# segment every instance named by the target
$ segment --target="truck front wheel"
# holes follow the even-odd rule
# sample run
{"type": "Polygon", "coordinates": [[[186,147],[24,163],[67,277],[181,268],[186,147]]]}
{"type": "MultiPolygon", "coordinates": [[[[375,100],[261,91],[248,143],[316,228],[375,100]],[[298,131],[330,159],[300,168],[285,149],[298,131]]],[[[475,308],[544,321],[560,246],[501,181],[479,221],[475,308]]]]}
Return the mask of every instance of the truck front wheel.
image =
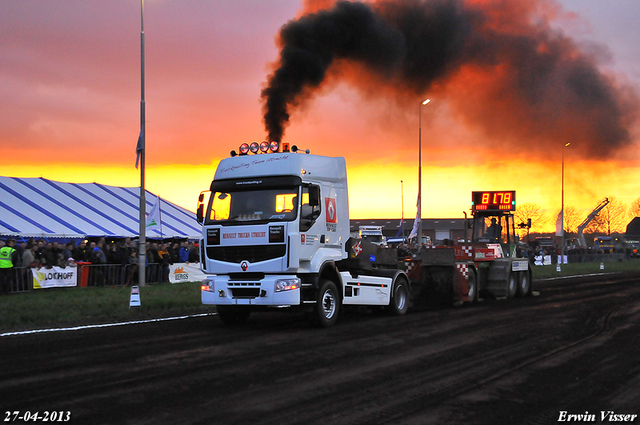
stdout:
{"type": "Polygon", "coordinates": [[[393,288],[392,297],[390,302],[389,311],[392,315],[400,316],[405,315],[409,307],[409,295],[408,284],[404,278],[399,278],[395,283],[393,288]]]}
{"type": "Polygon", "coordinates": [[[317,300],[315,307],[315,323],[321,327],[328,327],[332,326],[337,322],[340,309],[340,297],[336,285],[332,282],[328,280],[324,280],[320,282],[317,300]]]}

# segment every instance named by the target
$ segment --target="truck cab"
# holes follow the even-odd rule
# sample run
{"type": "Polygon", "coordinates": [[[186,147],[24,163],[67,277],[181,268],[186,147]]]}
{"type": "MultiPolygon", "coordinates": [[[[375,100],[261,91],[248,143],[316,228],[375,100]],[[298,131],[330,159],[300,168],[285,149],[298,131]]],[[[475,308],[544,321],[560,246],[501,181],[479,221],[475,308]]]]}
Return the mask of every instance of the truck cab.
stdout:
{"type": "MultiPolygon", "coordinates": [[[[216,305],[220,319],[228,323],[244,322],[251,312],[269,308],[300,307],[307,305],[313,309],[320,325],[329,326],[336,322],[341,304],[389,305],[395,296],[397,273],[389,275],[372,271],[365,274],[351,259],[362,256],[362,242],[349,237],[349,213],[345,159],[297,153],[297,149],[261,153],[256,149],[240,147],[241,154],[220,161],[209,190],[200,194],[197,217],[203,226],[201,245],[201,268],[207,276],[202,286],[202,303],[216,305]]],[[[403,304],[401,311],[407,311],[403,304]]]]}
{"type": "Polygon", "coordinates": [[[515,253],[516,241],[513,222],[513,215],[500,211],[498,212],[476,212],[473,218],[473,224],[472,243],[478,245],[495,246],[502,256],[510,257],[515,253]]]}
{"type": "Polygon", "coordinates": [[[599,252],[606,254],[613,253],[615,248],[615,241],[613,237],[607,236],[594,237],[594,251],[599,252]]]}
{"type": "Polygon", "coordinates": [[[358,234],[360,239],[366,240],[376,245],[383,246],[387,244],[387,239],[383,234],[383,230],[382,226],[360,226],[358,234]]]}

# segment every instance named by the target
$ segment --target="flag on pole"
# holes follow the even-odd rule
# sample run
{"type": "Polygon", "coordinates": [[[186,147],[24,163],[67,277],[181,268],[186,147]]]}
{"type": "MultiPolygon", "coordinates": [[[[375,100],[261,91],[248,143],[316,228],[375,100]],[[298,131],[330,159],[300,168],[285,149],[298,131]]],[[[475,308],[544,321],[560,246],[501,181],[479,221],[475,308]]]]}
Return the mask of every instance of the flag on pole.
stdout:
{"type": "MultiPolygon", "coordinates": [[[[417,211],[416,218],[414,222],[413,227],[409,235],[409,239],[418,236],[419,229],[421,220],[421,212],[420,197],[420,193],[418,194],[417,207],[417,211]]],[[[420,244],[421,242],[422,241],[417,242],[420,244]]]]}
{"type": "Polygon", "coordinates": [[[562,236],[563,234],[563,210],[561,210],[558,215],[556,223],[556,236],[562,236]]]}
{"type": "Polygon", "coordinates": [[[146,220],[146,229],[157,227],[161,228],[160,207],[160,199],[157,195],[156,201],[151,210],[147,215],[146,220]]]}
{"type": "Polygon", "coordinates": [[[141,154],[145,147],[145,143],[143,135],[143,130],[141,129],[138,140],[136,149],[136,153],[137,153],[135,166],[138,170],[139,162],[141,154]]]}

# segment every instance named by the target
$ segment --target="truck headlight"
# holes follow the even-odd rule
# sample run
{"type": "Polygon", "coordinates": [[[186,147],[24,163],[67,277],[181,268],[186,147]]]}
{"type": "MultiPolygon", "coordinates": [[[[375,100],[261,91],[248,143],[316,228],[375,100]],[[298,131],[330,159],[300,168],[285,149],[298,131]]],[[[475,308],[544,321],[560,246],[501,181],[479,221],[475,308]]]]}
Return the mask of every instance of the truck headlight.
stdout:
{"type": "Polygon", "coordinates": [[[202,282],[201,289],[203,291],[214,292],[215,290],[214,279],[209,278],[205,278],[202,282]]]}
{"type": "Polygon", "coordinates": [[[285,279],[278,279],[275,284],[275,292],[278,292],[299,289],[300,287],[300,282],[301,282],[299,278],[289,278],[285,279]]]}

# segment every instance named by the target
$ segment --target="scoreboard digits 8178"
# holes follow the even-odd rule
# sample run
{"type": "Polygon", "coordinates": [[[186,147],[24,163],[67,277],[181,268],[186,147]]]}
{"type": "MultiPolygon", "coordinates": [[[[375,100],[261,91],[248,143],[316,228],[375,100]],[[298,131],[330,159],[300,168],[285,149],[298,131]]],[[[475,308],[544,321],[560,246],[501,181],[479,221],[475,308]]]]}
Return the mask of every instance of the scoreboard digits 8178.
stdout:
{"type": "Polygon", "coordinates": [[[474,191],[472,194],[472,211],[516,211],[515,195],[515,191],[474,191]]]}

